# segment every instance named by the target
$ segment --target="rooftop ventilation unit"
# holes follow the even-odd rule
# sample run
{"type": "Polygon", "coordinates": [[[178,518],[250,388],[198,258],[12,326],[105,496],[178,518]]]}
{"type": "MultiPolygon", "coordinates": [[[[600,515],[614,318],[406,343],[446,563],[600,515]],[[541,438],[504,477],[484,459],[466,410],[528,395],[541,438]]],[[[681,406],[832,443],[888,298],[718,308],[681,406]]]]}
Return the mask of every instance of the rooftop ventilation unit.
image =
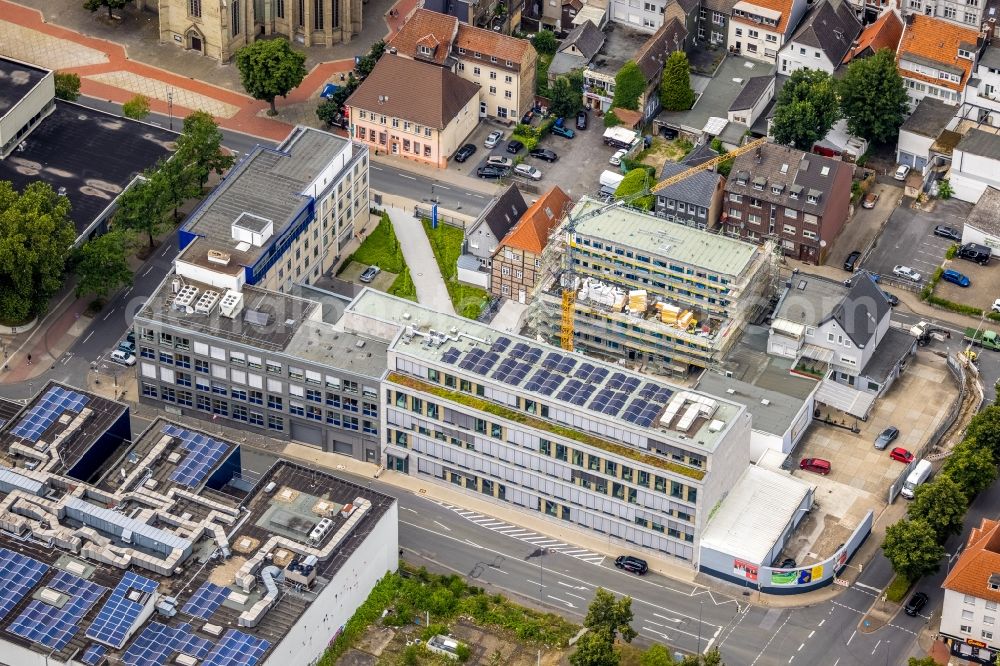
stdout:
{"type": "Polygon", "coordinates": [[[320,520],[310,533],[309,536],[309,540],[314,543],[320,543],[322,540],[333,526],[333,521],[325,518],[320,520]]]}
{"type": "Polygon", "coordinates": [[[215,306],[219,300],[220,296],[218,292],[210,290],[205,290],[197,302],[194,308],[196,312],[204,314],[209,314],[215,306]]]}
{"type": "Polygon", "coordinates": [[[243,308],[243,296],[241,292],[232,290],[228,290],[222,298],[220,305],[220,313],[227,318],[235,318],[243,308]]]}
{"type": "Polygon", "coordinates": [[[207,258],[210,263],[226,266],[230,263],[231,258],[230,254],[222,251],[213,249],[208,251],[207,258]]]}
{"type": "Polygon", "coordinates": [[[196,287],[192,285],[186,285],[181,288],[173,302],[173,307],[178,310],[184,310],[192,305],[198,295],[200,290],[196,287]]]}

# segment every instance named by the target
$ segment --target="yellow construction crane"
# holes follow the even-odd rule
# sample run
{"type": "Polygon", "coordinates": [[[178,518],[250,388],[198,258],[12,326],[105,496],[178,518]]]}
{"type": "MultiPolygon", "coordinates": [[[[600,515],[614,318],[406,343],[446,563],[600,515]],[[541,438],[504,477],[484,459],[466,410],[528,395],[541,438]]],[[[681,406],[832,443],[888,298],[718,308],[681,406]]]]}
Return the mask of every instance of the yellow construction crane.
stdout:
{"type": "MultiPolygon", "coordinates": [[[[731,151],[669,177],[651,187],[575,218],[569,213],[565,232],[570,243],[575,227],[580,221],[602,213],[610,208],[627,204],[638,198],[654,194],[695,174],[712,168],[721,163],[757,149],[768,141],[763,137],[750,142],[731,151]]],[[[561,347],[568,351],[572,351],[574,346],[574,311],[576,296],[576,288],[571,262],[562,274],[562,295],[560,337],[561,347]]],[[[568,251],[562,255],[568,259],[568,251]]]]}

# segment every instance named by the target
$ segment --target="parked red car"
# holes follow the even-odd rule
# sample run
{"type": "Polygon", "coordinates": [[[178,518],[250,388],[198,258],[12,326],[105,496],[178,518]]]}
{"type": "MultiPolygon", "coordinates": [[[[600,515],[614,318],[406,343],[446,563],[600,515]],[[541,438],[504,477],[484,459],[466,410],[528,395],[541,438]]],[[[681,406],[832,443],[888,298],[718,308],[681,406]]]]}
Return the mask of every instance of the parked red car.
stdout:
{"type": "Polygon", "coordinates": [[[897,461],[907,464],[911,463],[914,459],[914,455],[903,447],[894,447],[890,453],[890,458],[897,461]]]}
{"type": "Polygon", "coordinates": [[[800,465],[800,469],[813,472],[824,475],[830,474],[831,466],[830,462],[824,459],[816,458],[806,458],[801,460],[800,465]]]}

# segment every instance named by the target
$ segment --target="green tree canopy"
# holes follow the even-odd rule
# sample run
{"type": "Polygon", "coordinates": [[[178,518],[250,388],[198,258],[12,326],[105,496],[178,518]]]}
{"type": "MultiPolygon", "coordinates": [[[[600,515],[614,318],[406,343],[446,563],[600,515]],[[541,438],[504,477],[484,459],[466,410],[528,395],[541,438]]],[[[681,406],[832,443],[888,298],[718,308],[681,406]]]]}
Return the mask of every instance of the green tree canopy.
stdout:
{"type": "Polygon", "coordinates": [[[943,547],[938,543],[937,535],[932,527],[922,520],[909,520],[903,519],[888,527],[882,548],[885,555],[892,565],[894,572],[910,581],[915,581],[924,576],[937,570],[944,553],[943,547]]]}
{"type": "Polygon", "coordinates": [[[165,179],[156,176],[155,169],[145,172],[144,177],[138,180],[119,196],[117,209],[114,215],[113,222],[114,227],[130,230],[148,235],[148,248],[154,248],[154,237],[166,229],[164,214],[170,207],[168,200],[168,192],[164,191],[165,179]]]}
{"type": "Polygon", "coordinates": [[[54,75],[55,95],[57,98],[69,101],[76,101],[80,94],[81,81],[78,74],[71,72],[56,72],[54,75]]]}
{"type": "Polygon", "coordinates": [[[368,76],[374,68],[380,58],[384,55],[386,48],[384,40],[377,40],[370,48],[367,54],[362,57],[356,68],[361,78],[368,76]]]}
{"type": "Polygon", "coordinates": [[[355,76],[353,72],[348,73],[346,81],[329,97],[319,104],[317,108],[317,116],[330,126],[336,119],[338,114],[342,114],[347,100],[357,88],[360,82],[355,76]]]}
{"type": "Polygon", "coordinates": [[[772,125],[772,134],[778,143],[793,146],[799,150],[810,151],[815,143],[824,137],[839,117],[839,106],[834,81],[830,75],[823,71],[803,68],[795,71],[786,82],[777,98],[772,125]]]}
{"type": "Polygon", "coordinates": [[[109,18],[113,18],[112,10],[119,10],[124,8],[127,4],[128,0],[85,0],[83,4],[84,8],[94,13],[103,7],[107,8],[109,18]]]}
{"type": "Polygon", "coordinates": [[[990,450],[995,460],[1000,461],[1000,406],[989,405],[970,419],[964,439],[974,441],[978,447],[990,450]]]}
{"type": "Polygon", "coordinates": [[[175,158],[167,160],[160,160],[151,175],[155,190],[161,194],[161,202],[163,210],[172,209],[172,214],[175,221],[179,218],[178,208],[186,200],[199,194],[200,188],[196,179],[196,173],[180,160],[175,158]]]}
{"type": "Polygon", "coordinates": [[[965,513],[968,507],[968,501],[963,491],[953,479],[944,473],[932,482],[919,485],[914,492],[914,498],[907,510],[908,517],[912,520],[922,520],[934,529],[940,542],[944,542],[951,535],[960,533],[965,513]]]}
{"type": "Polygon", "coordinates": [[[578,87],[574,87],[572,82],[568,76],[559,76],[555,80],[550,90],[549,96],[551,100],[550,112],[557,117],[569,118],[574,117],[582,107],[582,90],[578,87]]]}
{"type": "Polygon", "coordinates": [[[150,111],[150,99],[144,95],[140,94],[133,97],[122,105],[122,112],[125,117],[133,119],[140,120],[149,115],[150,111]]]}
{"type": "Polygon", "coordinates": [[[614,594],[602,588],[598,588],[590,605],[583,625],[594,632],[602,632],[610,636],[613,643],[619,635],[626,642],[631,642],[637,634],[631,626],[633,615],[631,608],[632,597],[623,597],[617,600],[614,594]]]}
{"type": "Polygon", "coordinates": [[[98,236],[86,242],[76,253],[74,269],[78,279],[76,293],[78,297],[87,294],[104,297],[122,286],[133,284],[133,273],[127,262],[132,240],[130,232],[123,230],[113,230],[103,235],[98,236]]]}
{"type": "Polygon", "coordinates": [[[603,631],[589,631],[582,636],[576,644],[576,649],[569,659],[571,666],[617,666],[620,662],[620,656],[614,649],[614,642],[603,631]]]}
{"type": "Polygon", "coordinates": [[[604,126],[607,128],[615,127],[621,124],[621,122],[617,115],[614,111],[614,109],[610,109],[604,116],[604,126]]]}
{"type": "Polygon", "coordinates": [[[662,74],[660,90],[660,103],[666,111],[680,111],[690,109],[695,102],[695,94],[690,84],[690,65],[686,53],[682,51],[675,51],[668,57],[662,74]]]}
{"type": "Polygon", "coordinates": [[[876,143],[889,143],[895,141],[900,127],[908,114],[909,102],[904,82],[897,70],[894,51],[887,49],[881,49],[871,57],[854,59],[850,63],[844,76],[839,85],[840,108],[850,133],[876,143]]]}
{"type": "Polygon", "coordinates": [[[923,658],[909,657],[907,666],[938,666],[938,662],[932,657],[928,656],[923,658]]]}
{"type": "Polygon", "coordinates": [[[180,162],[190,171],[198,184],[199,190],[204,187],[210,173],[220,175],[233,165],[234,155],[222,149],[223,135],[213,117],[205,111],[197,111],[185,117],[181,134],[177,142],[177,148],[174,159],[180,162]]]}
{"type": "Polygon", "coordinates": [[[292,49],[291,45],[283,38],[256,41],[240,49],[235,56],[236,64],[240,72],[242,84],[247,93],[256,99],[268,102],[270,106],[270,115],[276,115],[275,98],[279,96],[285,96],[302,82],[307,72],[305,65],[305,55],[292,49]]]}
{"type": "Polygon", "coordinates": [[[554,33],[549,30],[541,30],[532,38],[532,42],[536,50],[539,54],[544,54],[551,55],[555,54],[558,47],[558,43],[554,33]]]}
{"type": "Polygon", "coordinates": [[[70,205],[68,198],[59,195],[46,183],[35,181],[18,193],[8,181],[0,181],[0,320],[10,324],[20,324],[45,311],[50,298],[62,284],[64,267],[77,234],[69,217],[70,205]]]}
{"type": "Polygon", "coordinates": [[[942,470],[943,474],[950,476],[970,500],[987,487],[997,478],[997,468],[992,451],[986,446],[980,446],[975,439],[967,438],[957,445],[946,461],[942,470]]]}
{"type": "Polygon", "coordinates": [[[621,68],[615,76],[615,91],[611,107],[633,110],[639,110],[639,100],[646,88],[647,82],[635,60],[628,60],[621,68]]]}
{"type": "Polygon", "coordinates": [[[658,643],[654,643],[641,654],[640,659],[640,666],[676,666],[676,662],[669,648],[662,644],[658,643]]]}
{"type": "MultiPolygon", "coordinates": [[[[616,200],[629,198],[648,190],[656,181],[646,168],[640,167],[627,172],[616,190],[614,196],[616,200]]],[[[655,195],[649,194],[631,199],[630,206],[643,210],[651,210],[655,202],[655,195]]]]}

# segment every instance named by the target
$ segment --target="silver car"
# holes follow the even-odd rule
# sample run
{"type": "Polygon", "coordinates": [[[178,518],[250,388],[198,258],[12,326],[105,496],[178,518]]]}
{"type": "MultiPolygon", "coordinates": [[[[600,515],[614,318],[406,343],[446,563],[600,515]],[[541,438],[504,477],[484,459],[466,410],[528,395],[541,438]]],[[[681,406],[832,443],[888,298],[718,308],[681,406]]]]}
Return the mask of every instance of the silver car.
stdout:
{"type": "Polygon", "coordinates": [[[498,130],[493,130],[487,137],[484,142],[484,147],[492,149],[498,145],[503,138],[503,132],[498,130]]]}

